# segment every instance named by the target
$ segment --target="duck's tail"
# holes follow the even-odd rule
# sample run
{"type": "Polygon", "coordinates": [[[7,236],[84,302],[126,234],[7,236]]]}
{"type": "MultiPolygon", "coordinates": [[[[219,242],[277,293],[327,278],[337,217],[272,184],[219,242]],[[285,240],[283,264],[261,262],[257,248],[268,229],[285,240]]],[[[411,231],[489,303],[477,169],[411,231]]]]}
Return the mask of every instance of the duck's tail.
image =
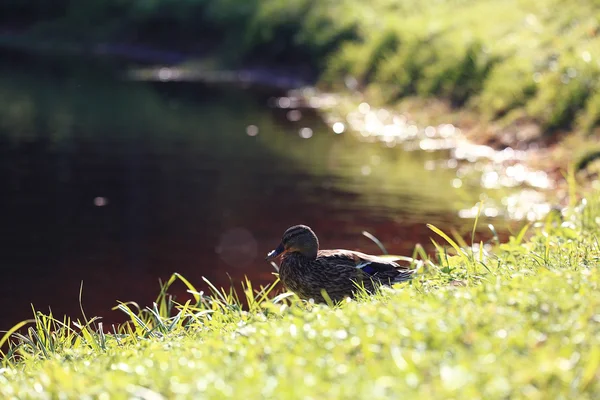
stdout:
{"type": "Polygon", "coordinates": [[[417,269],[398,269],[397,272],[398,272],[396,276],[395,275],[393,279],[391,279],[391,284],[399,283],[407,281],[413,278],[413,277],[417,271],[417,269]]]}

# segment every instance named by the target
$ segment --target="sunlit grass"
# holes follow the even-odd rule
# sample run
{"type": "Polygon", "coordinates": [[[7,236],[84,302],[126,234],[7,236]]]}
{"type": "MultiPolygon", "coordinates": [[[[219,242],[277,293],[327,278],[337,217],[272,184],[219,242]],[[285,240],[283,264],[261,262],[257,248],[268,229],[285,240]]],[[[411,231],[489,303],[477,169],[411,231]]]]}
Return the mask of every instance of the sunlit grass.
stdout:
{"type": "Polygon", "coordinates": [[[443,97],[455,105],[473,109],[488,119],[500,120],[507,125],[517,121],[533,121],[548,131],[572,128],[589,133],[598,125],[600,108],[597,84],[600,68],[596,59],[600,45],[597,4],[590,0],[573,1],[567,6],[556,0],[518,0],[498,1],[476,0],[444,0],[424,2],[415,0],[378,0],[367,2],[352,0],[315,2],[307,0],[227,0],[216,2],[197,0],[175,3],[165,0],[158,0],[144,6],[115,0],[96,0],[80,4],[59,1],[53,13],[41,12],[34,4],[24,5],[19,12],[38,17],[42,21],[30,29],[36,39],[61,38],[96,40],[127,41],[131,29],[139,29],[141,37],[177,48],[177,43],[192,43],[206,35],[223,39],[216,56],[229,60],[258,59],[265,64],[291,60],[290,64],[309,66],[322,75],[321,81],[340,85],[348,75],[355,77],[363,88],[375,87],[385,100],[390,101],[410,95],[443,97]],[[150,33],[154,24],[167,21],[172,28],[160,40],[150,33]]]}
{"type": "Polygon", "coordinates": [[[397,397],[420,398],[595,398],[600,390],[600,306],[598,266],[600,254],[600,198],[593,193],[580,200],[573,199],[571,207],[521,229],[505,243],[498,243],[491,227],[492,252],[432,226],[432,237],[438,248],[437,255],[430,260],[418,245],[411,259],[421,267],[416,280],[331,307],[303,302],[288,293],[272,296],[277,283],[255,290],[247,280],[239,293],[210,286],[210,293],[202,293],[177,273],[163,284],[155,302],[146,308],[127,302],[115,306],[129,316],[130,321],[118,327],[105,327],[99,319],[60,320],[35,310],[33,323],[10,335],[10,345],[3,356],[0,372],[0,398],[79,398],[87,396],[102,398],[220,398],[224,396],[238,398],[370,398],[397,397]],[[168,294],[169,287],[177,281],[186,285],[193,298],[181,304],[168,294]]]}
{"type": "Polygon", "coordinates": [[[563,14],[554,12],[557,2],[553,0],[537,1],[460,1],[416,2],[408,0],[356,4],[354,11],[361,40],[343,42],[340,50],[331,57],[327,76],[336,81],[340,74],[352,74],[364,83],[383,87],[388,100],[408,95],[439,96],[449,99],[454,105],[471,107],[489,118],[511,121],[525,117],[540,123],[544,129],[573,128],[588,130],[597,125],[595,83],[600,68],[592,55],[600,44],[597,34],[596,8],[593,2],[583,1],[570,4],[563,14]],[[371,9],[373,18],[359,18],[358,15],[368,15],[367,8],[371,9]]]}

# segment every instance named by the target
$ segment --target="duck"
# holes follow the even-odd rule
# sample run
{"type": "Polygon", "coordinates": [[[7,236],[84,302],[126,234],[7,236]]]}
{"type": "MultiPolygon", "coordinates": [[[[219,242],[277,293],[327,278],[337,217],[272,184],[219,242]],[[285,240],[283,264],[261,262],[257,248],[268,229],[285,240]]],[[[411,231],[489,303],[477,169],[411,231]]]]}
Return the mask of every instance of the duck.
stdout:
{"type": "Polygon", "coordinates": [[[281,256],[279,271],[279,277],[286,288],[305,300],[312,300],[319,303],[328,303],[323,292],[332,302],[337,303],[349,297],[353,298],[364,288],[369,294],[373,294],[379,286],[390,286],[394,284],[410,280],[416,271],[388,259],[355,251],[339,249],[331,250],[320,250],[318,237],[308,225],[294,225],[285,231],[279,245],[266,255],[266,260],[271,261],[281,256]]]}

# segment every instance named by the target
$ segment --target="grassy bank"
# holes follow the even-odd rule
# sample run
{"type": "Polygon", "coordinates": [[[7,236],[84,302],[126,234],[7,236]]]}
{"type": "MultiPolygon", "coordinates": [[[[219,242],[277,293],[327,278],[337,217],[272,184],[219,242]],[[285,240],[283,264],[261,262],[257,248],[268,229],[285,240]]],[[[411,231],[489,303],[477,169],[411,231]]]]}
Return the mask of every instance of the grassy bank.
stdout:
{"type": "Polygon", "coordinates": [[[425,4],[409,1],[388,3],[388,10],[362,20],[363,40],[343,45],[337,56],[330,63],[329,72],[335,74],[350,72],[362,81],[375,82],[383,96],[390,100],[407,95],[438,96],[448,99],[454,106],[472,107],[488,119],[500,118],[510,121],[526,118],[536,121],[547,131],[573,127],[589,130],[596,125],[598,102],[595,83],[599,68],[598,60],[592,57],[600,43],[597,37],[597,5],[593,2],[580,1],[571,4],[559,13],[555,11],[560,4],[553,0],[539,1],[447,1],[425,4]]]}
{"type": "Polygon", "coordinates": [[[284,2],[273,0],[262,1],[230,0],[217,2],[198,0],[174,3],[166,0],[150,2],[94,1],[83,3],[59,1],[48,11],[33,0],[23,2],[9,2],[1,6],[19,17],[32,34],[93,41],[106,40],[147,41],[175,48],[192,48],[196,45],[209,46],[229,61],[247,62],[258,58],[263,63],[305,64],[320,74],[322,83],[336,87],[349,75],[355,77],[360,87],[378,101],[392,103],[407,96],[434,97],[446,100],[451,106],[476,111],[483,121],[494,121],[517,140],[525,127],[542,136],[573,129],[588,134],[595,130],[600,119],[600,97],[597,85],[600,67],[595,55],[599,53],[600,45],[597,1],[576,0],[567,6],[556,0],[519,0],[501,1],[479,0],[445,0],[425,3],[414,0],[378,0],[366,3],[357,0],[329,1],[295,0],[284,2]]]}
{"type": "MultiPolygon", "coordinates": [[[[468,250],[457,256],[442,256],[425,262],[420,277],[410,284],[334,308],[304,304],[283,295],[267,301],[268,288],[257,295],[248,287],[249,309],[241,310],[239,301],[226,294],[196,295],[193,300],[177,306],[166,294],[168,284],[161,293],[154,308],[138,312],[132,304],[119,306],[131,316],[131,323],[117,334],[100,333],[99,321],[60,322],[38,313],[35,326],[20,338],[20,346],[13,345],[0,370],[0,395],[4,398],[131,398],[241,398],[379,398],[404,396],[408,398],[596,398],[600,392],[600,305],[598,265],[600,250],[598,243],[600,200],[595,194],[563,211],[563,223],[557,215],[519,232],[508,243],[495,245],[491,254],[468,250]]],[[[452,242],[438,233],[431,232],[438,244],[452,242]]],[[[461,243],[445,245],[450,251],[461,243]]]]}

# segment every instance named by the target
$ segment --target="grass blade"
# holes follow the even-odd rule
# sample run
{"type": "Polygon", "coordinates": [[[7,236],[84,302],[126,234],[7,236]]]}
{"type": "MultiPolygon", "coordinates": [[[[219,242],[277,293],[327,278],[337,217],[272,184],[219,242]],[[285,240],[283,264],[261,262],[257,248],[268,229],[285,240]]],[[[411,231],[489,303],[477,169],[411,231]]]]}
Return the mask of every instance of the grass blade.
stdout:
{"type": "Polygon", "coordinates": [[[388,253],[381,241],[375,237],[375,236],[370,233],[366,231],[362,231],[362,234],[373,241],[381,250],[383,254],[387,255],[388,253]]]}
{"type": "Polygon", "coordinates": [[[14,333],[24,326],[29,323],[34,323],[35,321],[36,320],[28,319],[30,320],[25,320],[20,322],[15,325],[4,334],[0,340],[0,354],[4,357],[5,357],[5,353],[1,350],[2,347],[9,339],[14,333]]]}

